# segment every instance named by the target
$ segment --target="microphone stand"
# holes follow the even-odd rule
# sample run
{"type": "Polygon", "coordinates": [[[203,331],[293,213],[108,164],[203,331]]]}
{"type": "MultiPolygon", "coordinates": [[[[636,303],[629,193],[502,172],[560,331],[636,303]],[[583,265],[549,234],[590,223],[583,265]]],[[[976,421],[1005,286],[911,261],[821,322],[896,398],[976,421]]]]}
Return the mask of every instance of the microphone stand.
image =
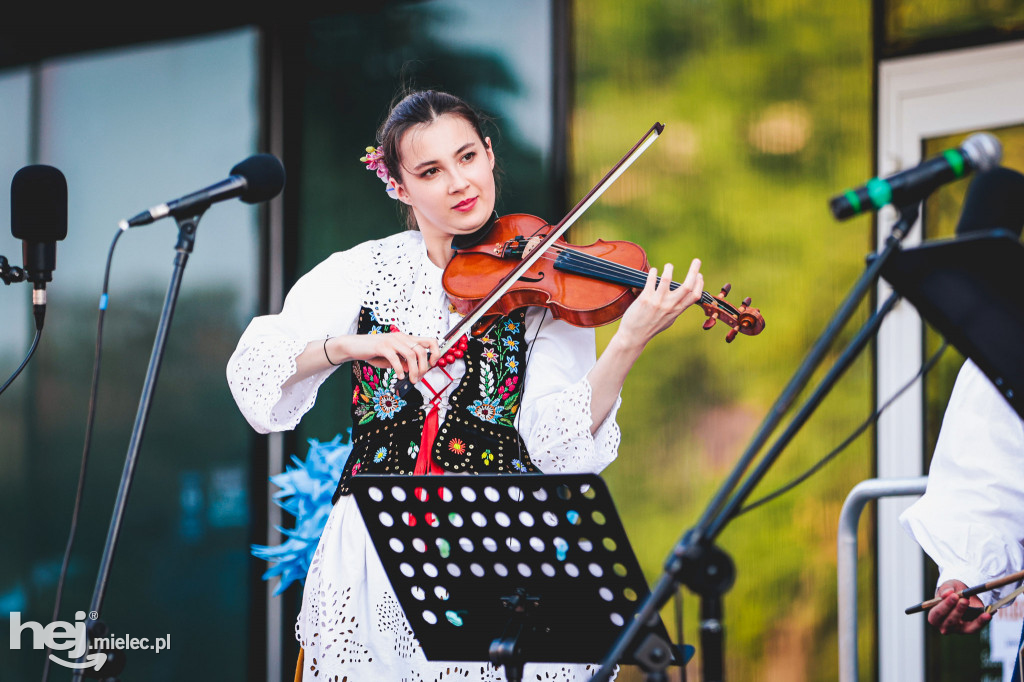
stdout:
{"type": "Polygon", "coordinates": [[[608,682],[618,662],[636,645],[634,641],[645,623],[656,615],[682,583],[701,598],[700,634],[702,653],[702,679],[706,682],[722,682],[724,678],[724,634],[722,597],[735,581],[735,569],[731,558],[713,543],[784,449],[846,370],[876,333],[884,317],[898,301],[895,293],[870,317],[756,468],[740,485],[742,477],[825,357],[829,348],[878,278],[882,267],[900,247],[900,243],[919,216],[920,206],[916,203],[898,208],[899,215],[882,250],[868,259],[868,265],[769,412],[729,477],[706,508],[698,523],[684,534],[666,559],[662,576],[647,598],[639,605],[629,623],[603,661],[592,682],[608,682]]]}
{"type": "Polygon", "coordinates": [[[21,268],[17,266],[11,266],[7,258],[0,254],[0,278],[6,286],[13,283],[25,281],[26,277],[26,272],[21,268]]]}
{"type": "MultiPolygon", "coordinates": [[[[144,432],[146,427],[154,393],[186,264],[194,246],[198,223],[208,205],[195,208],[195,215],[183,218],[175,216],[179,229],[173,272],[164,302],[135,420],[123,471],[108,531],[86,623],[90,646],[95,637],[109,637],[109,629],[99,618],[124,515],[144,432]]],[[[107,652],[107,661],[98,669],[75,669],[72,682],[80,682],[83,675],[108,682],[116,682],[125,662],[121,652],[107,652]]]]}

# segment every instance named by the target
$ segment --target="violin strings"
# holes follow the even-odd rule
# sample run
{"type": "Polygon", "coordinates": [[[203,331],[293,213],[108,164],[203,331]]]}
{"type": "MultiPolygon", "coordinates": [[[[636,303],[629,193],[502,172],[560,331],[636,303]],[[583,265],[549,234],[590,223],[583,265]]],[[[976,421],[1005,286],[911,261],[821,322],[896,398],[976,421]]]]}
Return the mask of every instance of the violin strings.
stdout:
{"type": "MultiPolygon", "coordinates": [[[[557,246],[552,246],[542,258],[551,259],[548,254],[552,252],[563,254],[573,261],[582,265],[591,265],[591,272],[608,275],[617,275],[627,283],[639,287],[645,286],[646,275],[643,271],[604,259],[569,248],[557,246]]],[[[701,291],[701,303],[712,304],[718,304],[717,300],[712,297],[707,291],[701,291]]],[[[679,283],[672,281],[669,286],[673,290],[679,287],[679,283]]]]}
{"type": "MultiPolygon", "coordinates": [[[[635,286],[642,287],[646,281],[646,273],[630,267],[568,248],[555,246],[550,249],[548,253],[554,252],[565,255],[567,260],[580,264],[591,265],[591,272],[607,275],[616,275],[627,283],[635,286]]],[[[547,253],[541,257],[550,259],[547,253]]],[[[671,282],[677,287],[677,283],[671,282]]]]}
{"type": "MultiPolygon", "coordinates": [[[[633,268],[572,249],[561,247],[556,247],[552,250],[567,254],[574,261],[590,264],[596,272],[617,273],[625,277],[633,276],[632,283],[638,286],[644,286],[647,276],[643,271],[633,268]]],[[[678,288],[680,284],[673,281],[669,283],[672,289],[678,288]]],[[[659,277],[659,281],[663,278],[659,277]]]]}
{"type": "MultiPolygon", "coordinates": [[[[585,264],[590,265],[590,269],[586,274],[611,277],[616,281],[638,287],[643,287],[646,282],[646,275],[643,271],[571,249],[558,247],[550,249],[568,257],[567,261],[581,266],[585,264]]],[[[701,302],[721,307],[720,303],[705,291],[701,291],[701,302]]],[[[669,287],[673,290],[682,285],[672,280],[669,287]]],[[[546,254],[542,258],[553,260],[546,254]]],[[[734,314],[738,314],[738,311],[730,310],[734,314]]],[[[663,281],[660,276],[657,281],[663,281]]]]}

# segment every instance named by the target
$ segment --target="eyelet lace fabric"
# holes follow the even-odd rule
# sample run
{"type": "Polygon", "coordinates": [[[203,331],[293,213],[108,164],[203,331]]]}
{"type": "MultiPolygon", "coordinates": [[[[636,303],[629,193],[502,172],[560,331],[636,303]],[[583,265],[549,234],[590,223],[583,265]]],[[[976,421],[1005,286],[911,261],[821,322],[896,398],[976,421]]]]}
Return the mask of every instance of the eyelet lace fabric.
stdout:
{"type": "Polygon", "coordinates": [[[282,426],[280,430],[290,430],[296,427],[302,416],[314,405],[320,382],[314,376],[296,384],[287,391],[283,387],[284,382],[296,372],[296,359],[307,345],[299,341],[257,339],[250,348],[243,361],[245,367],[241,368],[231,386],[234,391],[245,396],[243,400],[236,400],[244,416],[251,423],[256,422],[271,423],[282,426]]]}
{"type": "MultiPolygon", "coordinates": [[[[429,261],[420,233],[405,232],[333,255],[295,283],[280,314],[255,318],[242,337],[227,367],[228,384],[244,417],[260,433],[293,429],[315,402],[319,386],[337,369],[332,367],[288,386],[283,385],[296,372],[296,359],[311,342],[355,332],[360,308],[370,307],[385,333],[394,325],[407,334],[440,338],[460,319],[451,312],[441,282],[442,270],[429,261]]],[[[345,496],[333,507],[307,577],[296,635],[305,652],[304,681],[343,680],[431,681],[466,680],[504,681],[504,671],[487,664],[427,662],[392,591],[352,497],[345,496]]],[[[620,435],[615,419],[618,403],[592,437],[591,432],[591,387],[585,376],[596,359],[594,330],[576,328],[548,317],[543,310],[529,310],[525,322],[530,351],[522,373],[525,391],[516,424],[534,461],[544,472],[599,472],[616,457],[620,435]]],[[[527,666],[523,680],[587,680],[596,672],[591,666],[537,664],[527,666]]],[[[444,392],[449,396],[465,373],[465,364],[459,361],[447,368],[455,380],[444,392]]],[[[438,387],[446,382],[436,368],[425,377],[438,387]]],[[[418,386],[428,399],[427,388],[418,386]]]]}
{"type": "Polygon", "coordinates": [[[592,390],[588,381],[583,379],[567,389],[544,401],[545,405],[533,411],[542,415],[531,428],[527,440],[527,448],[534,462],[544,473],[598,473],[615,459],[621,435],[614,418],[622,399],[617,400],[610,416],[592,437],[590,431],[591,424],[590,409],[592,390]]]}

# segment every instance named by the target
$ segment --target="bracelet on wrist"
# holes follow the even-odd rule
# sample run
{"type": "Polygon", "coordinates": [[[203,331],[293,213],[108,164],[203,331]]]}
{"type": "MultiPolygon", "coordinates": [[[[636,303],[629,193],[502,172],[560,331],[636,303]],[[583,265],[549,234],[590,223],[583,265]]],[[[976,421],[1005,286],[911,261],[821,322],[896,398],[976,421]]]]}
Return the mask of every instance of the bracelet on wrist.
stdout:
{"type": "Polygon", "coordinates": [[[332,366],[339,366],[343,363],[334,363],[331,359],[328,353],[327,348],[327,343],[331,337],[328,335],[324,342],[324,355],[328,362],[332,366]]]}

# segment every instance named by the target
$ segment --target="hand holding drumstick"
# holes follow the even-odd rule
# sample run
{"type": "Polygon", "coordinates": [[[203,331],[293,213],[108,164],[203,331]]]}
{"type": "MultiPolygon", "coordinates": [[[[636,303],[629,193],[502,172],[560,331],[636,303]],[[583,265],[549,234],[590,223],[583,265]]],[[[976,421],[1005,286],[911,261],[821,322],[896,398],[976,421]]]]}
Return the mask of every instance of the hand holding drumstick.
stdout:
{"type": "Polygon", "coordinates": [[[993,612],[1011,601],[1024,590],[1023,586],[986,608],[982,608],[982,601],[975,595],[1024,579],[1024,570],[969,588],[959,580],[945,581],[937,590],[937,597],[907,608],[904,612],[911,614],[931,609],[928,615],[929,623],[939,628],[943,635],[952,632],[968,634],[978,631],[990,620],[993,612]],[[970,615],[971,610],[982,612],[975,617],[970,615]]]}

